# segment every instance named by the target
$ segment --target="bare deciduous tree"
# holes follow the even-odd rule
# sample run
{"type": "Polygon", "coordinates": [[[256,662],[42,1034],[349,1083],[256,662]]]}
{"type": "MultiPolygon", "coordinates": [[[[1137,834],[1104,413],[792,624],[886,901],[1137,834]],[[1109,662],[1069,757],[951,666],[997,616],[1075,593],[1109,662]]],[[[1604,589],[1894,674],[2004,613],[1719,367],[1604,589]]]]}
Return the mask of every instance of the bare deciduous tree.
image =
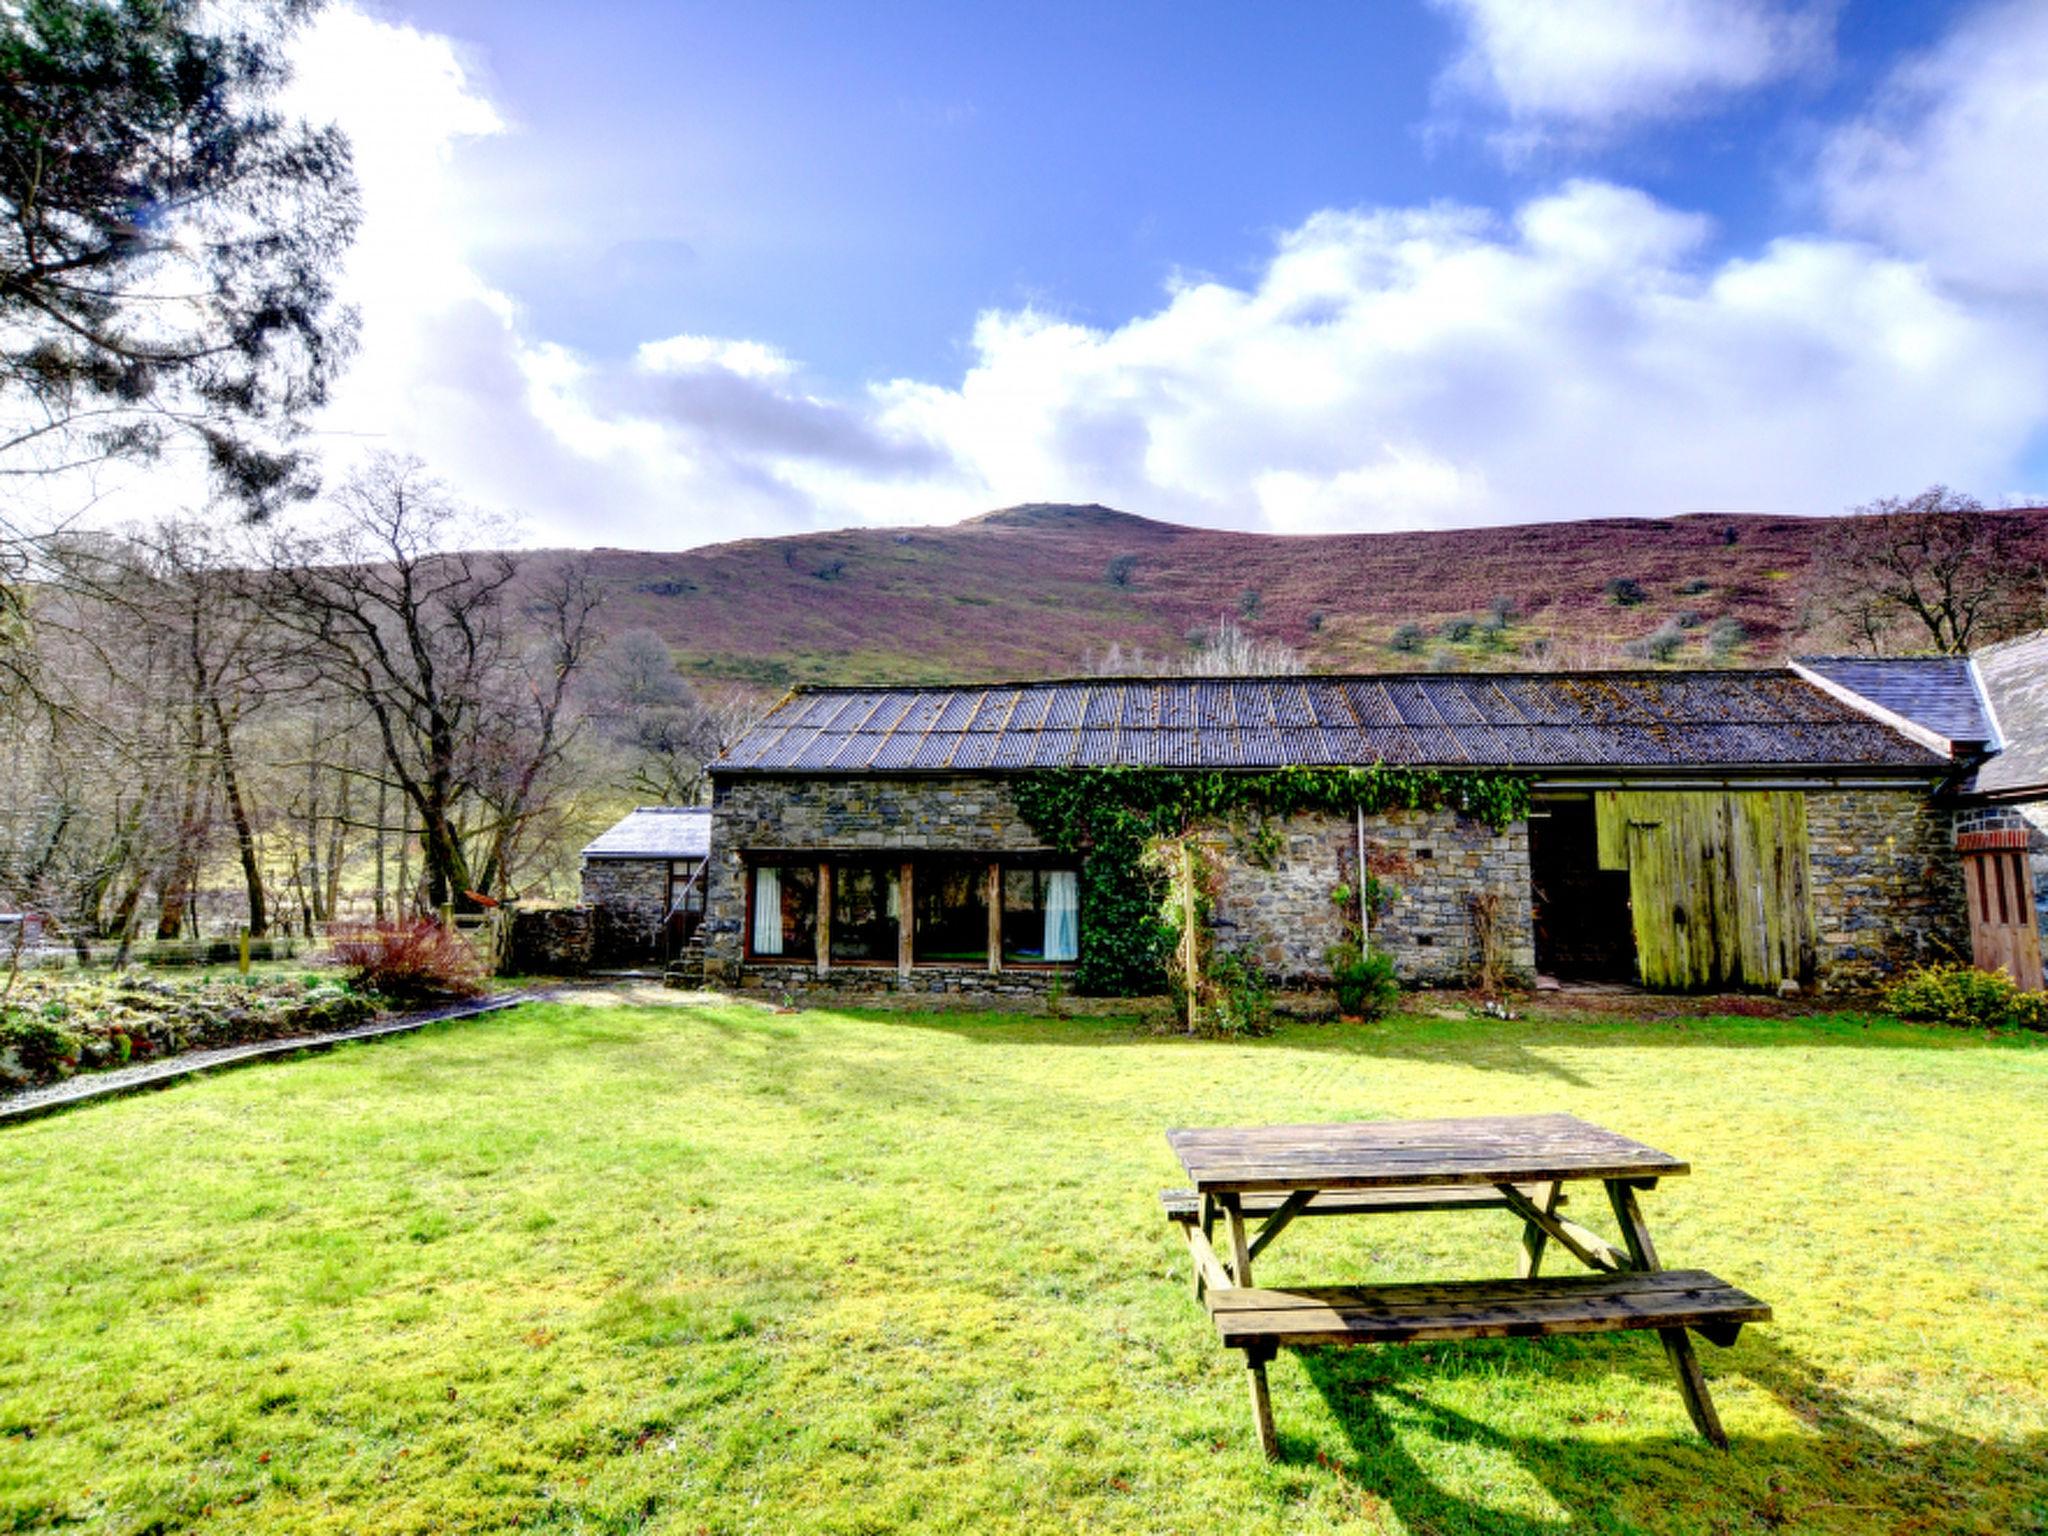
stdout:
{"type": "Polygon", "coordinates": [[[1936,486],[1908,499],[1886,498],[1856,509],[1816,539],[1809,596],[1816,627],[1860,649],[1876,653],[1919,650],[1958,654],[2039,625],[2048,615],[2042,569],[2016,521],[1988,511],[1976,499],[1936,486]]]}

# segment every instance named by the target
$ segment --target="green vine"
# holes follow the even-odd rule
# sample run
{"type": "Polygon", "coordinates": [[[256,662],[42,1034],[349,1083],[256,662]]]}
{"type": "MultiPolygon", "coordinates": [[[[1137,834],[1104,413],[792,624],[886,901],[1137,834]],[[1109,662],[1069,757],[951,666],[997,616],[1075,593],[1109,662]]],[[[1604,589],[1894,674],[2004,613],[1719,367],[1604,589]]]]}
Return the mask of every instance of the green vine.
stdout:
{"type": "Polygon", "coordinates": [[[1164,989],[1173,932],[1159,914],[1163,892],[1159,876],[1144,867],[1145,849],[1157,839],[1183,837],[1198,824],[1282,818],[1300,813],[1445,809],[1482,821],[1498,830],[1528,815],[1529,781],[1512,773],[1375,766],[1364,768],[1290,768],[1254,773],[1113,767],[1039,770],[1019,776],[1014,785],[1020,812],[1037,834],[1061,852],[1086,855],[1081,874],[1082,942],[1075,978],[1077,990],[1098,996],[1154,995],[1164,989]]]}

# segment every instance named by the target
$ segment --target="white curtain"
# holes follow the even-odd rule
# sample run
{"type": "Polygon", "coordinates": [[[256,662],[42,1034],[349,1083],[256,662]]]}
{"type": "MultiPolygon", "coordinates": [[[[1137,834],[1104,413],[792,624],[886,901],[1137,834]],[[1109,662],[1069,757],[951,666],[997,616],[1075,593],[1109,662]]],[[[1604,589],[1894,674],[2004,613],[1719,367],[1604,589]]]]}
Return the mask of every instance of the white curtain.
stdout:
{"type": "Polygon", "coordinates": [[[900,879],[898,873],[892,872],[887,875],[886,916],[891,921],[901,921],[901,902],[900,879]]]}
{"type": "Polygon", "coordinates": [[[1078,958],[1078,881],[1076,872],[1068,870],[1050,872],[1046,882],[1045,899],[1043,958],[1047,961],[1072,961],[1078,958]]]}
{"type": "Polygon", "coordinates": [[[755,873],[752,949],[758,955],[779,955],[784,952],[780,871],[778,866],[757,866],[755,873]]]}

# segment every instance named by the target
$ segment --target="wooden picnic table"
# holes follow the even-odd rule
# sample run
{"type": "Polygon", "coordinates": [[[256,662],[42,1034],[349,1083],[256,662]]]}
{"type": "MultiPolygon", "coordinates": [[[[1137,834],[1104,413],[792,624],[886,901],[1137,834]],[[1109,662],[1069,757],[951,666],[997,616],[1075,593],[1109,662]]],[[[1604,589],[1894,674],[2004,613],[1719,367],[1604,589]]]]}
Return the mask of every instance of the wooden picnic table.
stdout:
{"type": "Polygon", "coordinates": [[[1651,1329],[1659,1333],[1696,1429],[1718,1447],[1728,1445],[1687,1334],[1689,1329],[1719,1345],[1732,1345],[1743,1323],[1769,1320],[1769,1306],[1707,1273],[1662,1269],[1637,1194],[1691,1170],[1685,1161],[1567,1114],[1171,1130],[1167,1134],[1193,1186],[1161,1193],[1169,1217],[1182,1227],[1192,1252],[1195,1294],[1206,1303],[1225,1346],[1244,1351],[1260,1445],[1269,1457],[1278,1454],[1265,1368],[1281,1346],[1407,1342],[1651,1329]],[[1416,1284],[1265,1289],[1254,1284],[1252,1263],[1296,1219],[1448,1209],[1506,1209],[1523,1223],[1513,1278],[1416,1284]],[[1621,1247],[1561,1213],[1567,1183],[1601,1181],[1620,1230],[1621,1247]],[[1553,1241],[1583,1264],[1591,1274],[1540,1277],[1542,1257],[1553,1241]],[[1228,1257],[1217,1254],[1214,1240],[1219,1220],[1228,1232],[1228,1257]]]}

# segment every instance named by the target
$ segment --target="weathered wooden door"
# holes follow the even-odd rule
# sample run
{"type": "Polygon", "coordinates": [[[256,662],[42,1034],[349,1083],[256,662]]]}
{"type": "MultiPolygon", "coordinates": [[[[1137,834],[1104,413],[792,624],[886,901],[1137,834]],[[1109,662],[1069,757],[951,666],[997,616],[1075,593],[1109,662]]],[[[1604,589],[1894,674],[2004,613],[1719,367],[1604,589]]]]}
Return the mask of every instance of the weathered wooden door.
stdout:
{"type": "Polygon", "coordinates": [[[2043,986],[2042,950],[2028,867],[2027,831],[2015,829],[1960,834],[1957,841],[1963,867],[1971,926],[1973,963],[1984,970],[2006,970],[2023,989],[2038,990],[2043,986]]]}
{"type": "Polygon", "coordinates": [[[1797,791],[1603,791],[1596,797],[1596,826],[1600,867],[1627,870],[1640,980],[1647,986],[1687,990],[1731,986],[1769,987],[1810,976],[1814,965],[1805,797],[1797,791]]]}

